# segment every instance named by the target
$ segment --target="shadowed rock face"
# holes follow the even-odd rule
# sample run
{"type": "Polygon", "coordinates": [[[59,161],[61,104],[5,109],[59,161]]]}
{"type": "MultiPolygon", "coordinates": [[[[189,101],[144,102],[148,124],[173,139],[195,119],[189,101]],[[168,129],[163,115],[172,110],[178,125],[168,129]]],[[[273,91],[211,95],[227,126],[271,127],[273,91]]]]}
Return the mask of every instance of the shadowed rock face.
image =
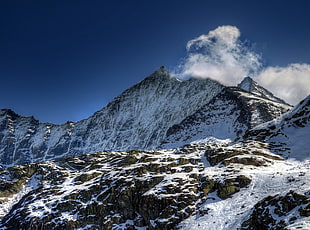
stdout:
{"type": "Polygon", "coordinates": [[[41,123],[32,117],[23,117],[16,114],[10,110],[0,110],[0,164],[5,167],[24,163],[35,162],[69,156],[73,156],[85,153],[91,153],[106,150],[152,149],[160,144],[163,139],[168,128],[180,122],[185,118],[197,110],[222,90],[224,86],[212,80],[205,80],[193,79],[181,82],[171,76],[166,69],[162,67],[144,80],[125,91],[105,107],[87,119],[77,122],[68,122],[62,125],[56,125],[48,123],[41,123]]]}

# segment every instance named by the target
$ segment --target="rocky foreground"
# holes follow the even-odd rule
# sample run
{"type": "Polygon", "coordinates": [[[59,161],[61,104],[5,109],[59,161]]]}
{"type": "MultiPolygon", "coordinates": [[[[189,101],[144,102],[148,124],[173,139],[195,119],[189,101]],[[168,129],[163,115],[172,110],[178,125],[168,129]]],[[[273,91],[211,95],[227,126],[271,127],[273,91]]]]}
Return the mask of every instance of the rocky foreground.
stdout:
{"type": "Polygon", "coordinates": [[[105,152],[39,163],[11,167],[0,172],[1,182],[0,192],[1,206],[1,229],[139,229],[281,229],[307,229],[310,225],[310,180],[310,162],[289,161],[269,152],[267,146],[260,142],[252,141],[233,145],[221,144],[193,144],[170,150],[149,151],[105,152]]]}

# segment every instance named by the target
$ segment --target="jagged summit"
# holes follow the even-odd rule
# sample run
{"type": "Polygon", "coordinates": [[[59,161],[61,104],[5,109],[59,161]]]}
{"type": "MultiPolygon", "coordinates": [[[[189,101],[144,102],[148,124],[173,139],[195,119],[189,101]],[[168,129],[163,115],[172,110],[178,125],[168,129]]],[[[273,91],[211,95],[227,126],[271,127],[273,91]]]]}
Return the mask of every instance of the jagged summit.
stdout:
{"type": "Polygon", "coordinates": [[[156,82],[164,80],[166,81],[171,80],[175,80],[171,75],[169,71],[167,70],[165,66],[161,66],[160,68],[155,71],[149,76],[142,80],[141,82],[147,82],[145,81],[154,80],[152,81],[156,82]]]}
{"type": "Polygon", "coordinates": [[[248,76],[249,77],[245,77],[242,81],[242,82],[238,84],[238,87],[250,92],[251,92],[254,87],[252,87],[258,84],[252,79],[252,78],[248,76]]]}
{"type": "Polygon", "coordinates": [[[16,113],[16,112],[11,109],[0,109],[0,117],[3,116],[7,115],[8,116],[16,117],[20,117],[20,115],[16,113]]]}
{"type": "Polygon", "coordinates": [[[273,93],[272,93],[260,85],[250,77],[246,77],[242,80],[243,81],[236,86],[244,90],[252,93],[264,98],[274,101],[284,104],[289,105],[288,103],[287,103],[283,100],[273,95],[273,93]]]}

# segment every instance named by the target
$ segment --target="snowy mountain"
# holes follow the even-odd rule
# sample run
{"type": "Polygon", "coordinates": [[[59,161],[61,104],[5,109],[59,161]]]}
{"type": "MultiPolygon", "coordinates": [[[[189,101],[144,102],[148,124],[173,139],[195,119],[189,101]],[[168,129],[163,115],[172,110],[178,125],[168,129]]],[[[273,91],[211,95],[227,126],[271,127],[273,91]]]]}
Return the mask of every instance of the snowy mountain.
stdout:
{"type": "Polygon", "coordinates": [[[139,83],[128,89],[110,103],[104,108],[88,118],[77,122],[68,122],[62,125],[56,125],[49,123],[41,123],[32,117],[22,117],[10,110],[0,110],[0,164],[5,167],[19,164],[49,160],[88,153],[93,153],[104,150],[154,149],[160,147],[175,147],[204,137],[213,136],[213,137],[233,140],[243,134],[246,130],[264,122],[271,120],[287,110],[289,106],[281,100],[275,97],[268,91],[249,78],[244,79],[238,86],[250,92],[247,93],[239,89],[227,88],[212,80],[206,79],[192,79],[184,81],[180,81],[173,77],[165,68],[161,68],[139,83]],[[174,145],[160,145],[164,142],[174,145]],[[180,134],[182,127],[185,131],[180,134]],[[218,95],[224,89],[222,93],[218,95]]]}
{"type": "Polygon", "coordinates": [[[181,82],[171,77],[165,68],[160,69],[119,96],[104,108],[85,120],[58,125],[40,122],[31,117],[22,117],[10,110],[0,110],[0,159],[5,169],[0,169],[0,230],[61,230],[65,229],[86,230],[171,230],[175,229],[194,230],[284,230],[310,229],[310,150],[306,142],[310,139],[310,95],[293,108],[249,78],[245,78],[237,87],[225,87],[214,81],[193,79],[181,82]],[[29,162],[35,163],[20,165],[29,162]]]}
{"type": "Polygon", "coordinates": [[[241,136],[250,129],[258,125],[274,119],[291,108],[290,106],[277,101],[270,97],[263,97],[243,90],[235,87],[226,87],[208,103],[192,115],[187,117],[179,124],[175,125],[168,129],[166,138],[161,146],[163,148],[179,147],[185,144],[201,140],[210,137],[223,140],[229,139],[231,141],[241,136]]]}
{"type": "Polygon", "coordinates": [[[152,149],[161,143],[169,127],[180,122],[185,118],[193,113],[219,93],[225,87],[214,81],[210,80],[191,79],[186,81],[179,81],[171,76],[169,72],[163,67],[139,83],[128,89],[101,110],[97,112],[92,116],[84,120],[76,122],[68,122],[62,125],[56,125],[48,123],[41,123],[32,117],[22,117],[10,110],[0,110],[0,163],[5,167],[25,163],[35,162],[69,156],[73,156],[86,153],[93,153],[104,150],[152,149]]]}

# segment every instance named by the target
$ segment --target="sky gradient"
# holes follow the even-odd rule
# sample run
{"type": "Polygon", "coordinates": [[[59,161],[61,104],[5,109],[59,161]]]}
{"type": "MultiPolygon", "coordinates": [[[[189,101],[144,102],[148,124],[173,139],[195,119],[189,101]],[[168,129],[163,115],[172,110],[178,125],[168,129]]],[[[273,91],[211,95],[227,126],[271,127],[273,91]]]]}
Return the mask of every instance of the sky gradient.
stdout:
{"type": "Polygon", "coordinates": [[[0,108],[9,108],[24,116],[33,116],[43,122],[63,123],[69,120],[77,121],[86,118],[104,106],[122,91],[145,78],[162,65],[173,70],[187,54],[186,49],[187,42],[222,25],[233,25],[241,31],[241,39],[250,41],[256,53],[261,55],[264,66],[283,67],[295,63],[310,63],[310,16],[309,12],[310,2],[305,0],[293,1],[240,1],[200,1],[196,0],[186,1],[82,1],[16,1],[0,1],[0,26],[1,30],[0,43],[0,108]]]}

